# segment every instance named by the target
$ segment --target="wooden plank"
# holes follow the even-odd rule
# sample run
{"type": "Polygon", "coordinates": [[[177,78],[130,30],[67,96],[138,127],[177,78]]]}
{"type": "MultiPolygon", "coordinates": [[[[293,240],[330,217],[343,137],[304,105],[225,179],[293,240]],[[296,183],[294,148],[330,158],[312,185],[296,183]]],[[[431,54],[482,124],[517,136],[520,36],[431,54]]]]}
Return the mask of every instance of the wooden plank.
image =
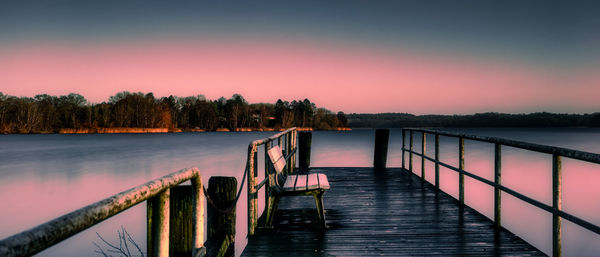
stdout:
{"type": "Polygon", "coordinates": [[[297,175],[298,178],[297,179],[294,190],[297,191],[306,190],[307,188],[307,175],[297,175]]]}
{"type": "Polygon", "coordinates": [[[330,189],[330,185],[328,181],[327,176],[324,174],[319,173],[318,176],[319,181],[319,185],[321,189],[330,189]]]}
{"type": "Polygon", "coordinates": [[[319,183],[318,174],[316,174],[312,173],[314,174],[309,174],[307,177],[307,189],[309,190],[314,189],[318,189],[319,187],[319,183]]]}
{"type": "Polygon", "coordinates": [[[277,173],[282,173],[283,170],[286,164],[285,158],[283,156],[282,151],[278,144],[269,149],[268,154],[273,165],[276,170],[277,173]]]}
{"type": "Polygon", "coordinates": [[[434,185],[427,183],[415,183],[421,179],[405,170],[390,168],[383,172],[376,172],[371,168],[318,168],[322,176],[317,176],[320,185],[331,184],[331,188],[324,196],[328,229],[323,231],[320,225],[314,203],[300,197],[285,197],[281,199],[274,223],[278,230],[259,230],[255,236],[251,236],[242,256],[439,256],[544,256],[544,254],[518,237],[503,228],[495,229],[492,221],[467,206],[459,207],[457,200],[442,192],[436,193],[434,185]]]}

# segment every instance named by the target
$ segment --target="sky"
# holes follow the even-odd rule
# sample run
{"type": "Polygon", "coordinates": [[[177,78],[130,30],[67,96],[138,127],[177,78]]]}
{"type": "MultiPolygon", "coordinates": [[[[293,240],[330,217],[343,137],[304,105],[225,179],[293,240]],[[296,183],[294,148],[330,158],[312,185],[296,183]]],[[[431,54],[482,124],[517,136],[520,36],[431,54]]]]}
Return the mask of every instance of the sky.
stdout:
{"type": "Polygon", "coordinates": [[[212,100],[240,93],[251,103],[262,102],[274,103],[277,99],[294,100],[307,98],[321,107],[348,113],[404,112],[418,114],[467,114],[485,112],[527,113],[543,111],[567,113],[587,113],[600,111],[600,10],[599,1],[444,1],[440,0],[396,1],[168,1],[0,1],[0,92],[10,95],[33,97],[37,94],[64,95],[72,92],[81,94],[94,103],[103,102],[120,91],[153,92],[155,96],[192,96],[201,94],[212,100]]]}

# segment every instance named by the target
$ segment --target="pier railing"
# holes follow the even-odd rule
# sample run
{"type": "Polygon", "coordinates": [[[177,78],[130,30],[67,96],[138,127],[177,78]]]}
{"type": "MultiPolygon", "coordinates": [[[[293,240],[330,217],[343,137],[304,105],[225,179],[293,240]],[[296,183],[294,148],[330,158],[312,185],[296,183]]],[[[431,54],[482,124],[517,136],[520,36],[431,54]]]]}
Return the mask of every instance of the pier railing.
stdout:
{"type": "MultiPolygon", "coordinates": [[[[289,173],[293,173],[295,168],[297,144],[297,128],[291,128],[270,137],[253,141],[248,146],[247,166],[248,174],[247,173],[248,185],[247,189],[248,191],[248,205],[248,235],[254,235],[256,229],[258,225],[258,192],[268,181],[271,167],[269,164],[267,151],[276,145],[281,147],[286,160],[286,171],[289,173]],[[264,156],[265,160],[264,164],[265,174],[264,179],[260,182],[257,181],[258,171],[258,155],[259,147],[264,145],[264,156]]],[[[268,209],[268,193],[265,189],[265,209],[268,209]]]]}
{"type": "Polygon", "coordinates": [[[28,230],[12,236],[0,241],[0,256],[31,256],[60,242],[129,208],[147,200],[148,248],[148,256],[169,256],[170,206],[170,189],[190,179],[192,186],[192,239],[193,243],[192,250],[193,256],[202,255],[204,241],[204,195],[201,175],[198,168],[188,168],[170,174],[122,192],[67,214],[28,230]]]}
{"type": "Polygon", "coordinates": [[[402,129],[402,168],[405,169],[405,153],[408,152],[408,170],[413,172],[413,155],[421,157],[421,177],[425,182],[425,160],[435,163],[435,187],[439,190],[439,167],[441,166],[457,172],[459,177],[459,202],[464,205],[464,179],[465,175],[490,186],[494,187],[494,222],[496,226],[501,227],[501,192],[507,193],[517,198],[552,214],[552,226],[553,256],[561,256],[561,219],[565,219],[599,235],[600,227],[588,221],[563,211],[561,206],[562,198],[561,186],[562,182],[561,169],[561,157],[566,157],[591,163],[600,164],[600,154],[591,153],[564,148],[523,142],[499,138],[459,134],[423,129],[402,129]],[[525,195],[501,184],[501,154],[502,145],[552,155],[552,206],[548,205],[525,195]],[[494,144],[494,182],[465,170],[465,152],[464,139],[494,144]],[[440,161],[439,140],[440,136],[458,138],[459,154],[458,168],[440,161]],[[435,152],[434,159],[426,155],[426,134],[434,135],[435,152]],[[414,132],[422,134],[421,151],[417,152],[413,148],[414,132]],[[409,137],[409,145],[406,149],[406,135],[408,131],[409,137]]]}

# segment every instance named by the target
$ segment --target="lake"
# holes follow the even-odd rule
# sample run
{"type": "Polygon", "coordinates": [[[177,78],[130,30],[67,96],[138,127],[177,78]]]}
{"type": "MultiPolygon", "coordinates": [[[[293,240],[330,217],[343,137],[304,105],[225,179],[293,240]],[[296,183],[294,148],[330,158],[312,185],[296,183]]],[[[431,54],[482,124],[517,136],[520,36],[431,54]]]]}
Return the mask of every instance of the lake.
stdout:
{"type": "MultiPolygon", "coordinates": [[[[208,132],[202,133],[147,134],[22,135],[0,135],[0,194],[5,206],[0,212],[0,238],[4,238],[137,185],[186,167],[196,166],[200,168],[205,184],[210,176],[221,175],[237,177],[239,184],[245,166],[247,146],[250,141],[270,136],[275,132],[248,132],[232,133],[208,132]]],[[[349,132],[322,131],[313,132],[311,167],[357,166],[367,167],[372,165],[374,129],[357,129],[349,132]]],[[[142,203],[42,252],[37,256],[84,256],[97,255],[95,243],[103,245],[96,233],[111,242],[118,242],[117,232],[123,225],[145,251],[146,219],[146,205],[142,203]]],[[[551,156],[503,146],[502,180],[504,185],[547,204],[551,204],[551,156]]],[[[600,167],[563,157],[563,210],[600,225],[600,187],[595,184],[600,178],[600,167]]],[[[453,132],[499,137],[600,153],[600,129],[576,128],[554,129],[443,129],[453,132]]],[[[551,215],[503,193],[503,225],[547,254],[551,253],[551,215]]],[[[563,253],[567,256],[596,256],[600,249],[600,237],[563,219],[563,253]]],[[[493,181],[493,145],[466,140],[465,145],[465,158],[466,170],[493,181]]],[[[465,190],[466,203],[488,217],[493,218],[493,189],[484,184],[466,177],[465,190]]],[[[240,253],[245,244],[246,230],[246,196],[244,192],[238,204],[237,218],[236,253],[240,253]]],[[[402,138],[400,129],[391,129],[387,167],[400,167],[402,138]]],[[[458,165],[458,146],[456,138],[441,137],[441,160],[453,165],[458,165]]],[[[456,197],[458,193],[458,177],[455,171],[440,168],[441,189],[456,197]]],[[[426,180],[433,181],[434,165],[426,162],[426,180]]],[[[429,136],[427,154],[433,157],[433,137],[429,136]]],[[[420,158],[415,157],[414,170],[420,175],[420,158]]],[[[421,135],[415,134],[415,149],[420,149],[421,135]]],[[[263,208],[263,200],[259,198],[259,208],[263,208]]],[[[259,160],[265,159],[260,150],[259,160]]]]}

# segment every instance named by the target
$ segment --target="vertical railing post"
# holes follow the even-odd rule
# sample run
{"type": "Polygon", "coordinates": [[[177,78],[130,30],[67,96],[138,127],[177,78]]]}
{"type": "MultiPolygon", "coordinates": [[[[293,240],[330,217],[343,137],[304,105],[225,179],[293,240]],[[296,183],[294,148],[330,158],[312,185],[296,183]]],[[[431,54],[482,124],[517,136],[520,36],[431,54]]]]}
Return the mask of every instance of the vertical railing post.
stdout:
{"type": "MultiPolygon", "coordinates": [[[[290,154],[292,152],[291,145],[291,133],[287,133],[285,136],[285,147],[286,149],[285,154],[286,156],[290,154]]],[[[286,163],[286,169],[288,172],[288,174],[292,174],[291,170],[292,165],[291,164],[291,158],[289,162],[288,160],[286,163]]]]}
{"type": "Polygon", "coordinates": [[[464,174],[463,172],[465,167],[464,158],[464,139],[463,137],[459,137],[459,201],[462,206],[464,203],[464,174]]]}
{"type": "Polygon", "coordinates": [[[409,133],[409,170],[412,174],[413,170],[413,130],[410,130],[409,133]]]}
{"type": "Polygon", "coordinates": [[[193,198],[194,203],[193,204],[193,243],[194,244],[193,249],[192,256],[198,256],[197,252],[202,250],[205,241],[204,234],[205,213],[204,208],[204,204],[205,198],[203,190],[202,177],[199,175],[191,179],[193,198]]]}
{"type": "Polygon", "coordinates": [[[166,189],[165,191],[147,200],[147,252],[149,257],[169,257],[169,234],[170,212],[170,189],[166,189]]]}
{"type": "MultiPolygon", "coordinates": [[[[272,145],[272,143],[269,139],[265,144],[265,148],[264,155],[265,159],[264,166],[265,174],[265,178],[269,178],[271,171],[271,167],[268,152],[272,145]]],[[[265,201],[264,210],[269,210],[269,192],[268,187],[265,187],[265,195],[264,199],[265,201]]]]}
{"type": "Polygon", "coordinates": [[[247,191],[248,225],[248,235],[254,235],[257,224],[258,215],[257,206],[257,195],[258,197],[256,186],[255,173],[257,173],[257,159],[258,161],[257,152],[257,145],[251,144],[248,149],[248,160],[247,191]]]}
{"type": "Polygon", "coordinates": [[[501,144],[495,142],[494,174],[494,218],[495,225],[497,228],[501,227],[501,192],[500,188],[501,184],[501,144]]]}
{"type": "Polygon", "coordinates": [[[439,190],[439,149],[439,134],[435,134],[435,162],[436,160],[435,167],[435,188],[439,190]]]}
{"type": "Polygon", "coordinates": [[[561,226],[561,218],[556,211],[561,211],[561,165],[561,156],[557,154],[553,154],[552,159],[552,199],[553,207],[554,211],[552,216],[553,224],[552,230],[553,252],[553,257],[558,257],[562,255],[561,238],[562,231],[561,226]]]}
{"type": "Polygon", "coordinates": [[[421,164],[421,178],[423,182],[426,180],[425,173],[425,163],[426,145],[426,134],[424,131],[422,134],[422,139],[421,164]]]}
{"type": "Polygon", "coordinates": [[[375,169],[382,169],[386,168],[389,137],[389,129],[376,129],[375,134],[374,158],[373,165],[375,169]]]}
{"type": "MultiPolygon", "coordinates": [[[[291,132],[292,136],[292,149],[296,149],[297,151],[297,130],[294,130],[291,132]]],[[[291,166],[290,172],[293,174],[295,170],[296,166],[296,156],[295,154],[290,158],[292,159],[291,163],[292,167],[291,166]]]]}
{"type": "Polygon", "coordinates": [[[405,142],[406,141],[405,134],[405,130],[403,127],[402,132],[402,169],[405,169],[405,142]]]}

